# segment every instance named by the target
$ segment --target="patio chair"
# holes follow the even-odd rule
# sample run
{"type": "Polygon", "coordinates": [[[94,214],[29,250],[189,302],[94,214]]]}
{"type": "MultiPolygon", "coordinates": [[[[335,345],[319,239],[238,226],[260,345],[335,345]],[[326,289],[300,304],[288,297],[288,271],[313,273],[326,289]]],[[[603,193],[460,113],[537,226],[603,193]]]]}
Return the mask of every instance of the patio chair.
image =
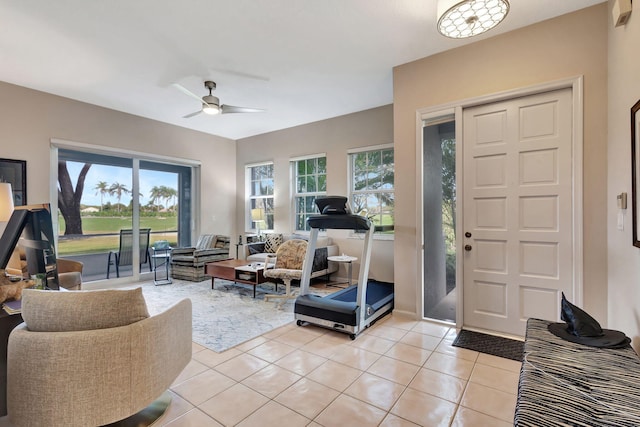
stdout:
{"type": "MultiPolygon", "coordinates": [[[[107,274],[107,279],[109,279],[111,265],[115,265],[117,278],[119,276],[119,272],[120,266],[127,266],[133,264],[133,230],[129,229],[121,229],[120,234],[119,251],[110,251],[108,255],[107,274]]],[[[139,240],[140,256],[140,270],[142,271],[143,264],[148,264],[149,268],[149,271],[152,271],[150,259],[149,246],[150,228],[139,229],[140,236],[139,240]]]]}

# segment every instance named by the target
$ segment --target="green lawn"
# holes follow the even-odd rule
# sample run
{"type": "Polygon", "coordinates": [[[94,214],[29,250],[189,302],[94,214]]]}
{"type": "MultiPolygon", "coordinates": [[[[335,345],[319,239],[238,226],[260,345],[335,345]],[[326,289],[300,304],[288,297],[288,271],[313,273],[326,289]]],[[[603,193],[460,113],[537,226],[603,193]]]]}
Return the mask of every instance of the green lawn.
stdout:
{"type": "MultiPolygon", "coordinates": [[[[131,217],[82,217],[83,234],[90,234],[119,233],[120,229],[132,228],[132,221],[131,217]]],[[[161,231],[177,231],[177,217],[140,217],[140,228],[151,228],[152,232],[161,231]]],[[[59,234],[63,235],[65,226],[64,219],[60,216],[59,219],[59,234]]]]}
{"type": "MultiPolygon", "coordinates": [[[[83,236],[67,239],[61,234],[64,230],[64,222],[60,217],[60,237],[57,251],[59,256],[66,256],[74,254],[102,253],[111,250],[117,250],[119,245],[119,230],[131,228],[131,218],[119,217],[83,217],[83,236]],[[112,234],[112,236],[90,236],[94,234],[112,234]]],[[[177,246],[177,217],[141,217],[140,222],[140,228],[151,228],[151,244],[158,240],[168,240],[172,246],[177,246]]]]}

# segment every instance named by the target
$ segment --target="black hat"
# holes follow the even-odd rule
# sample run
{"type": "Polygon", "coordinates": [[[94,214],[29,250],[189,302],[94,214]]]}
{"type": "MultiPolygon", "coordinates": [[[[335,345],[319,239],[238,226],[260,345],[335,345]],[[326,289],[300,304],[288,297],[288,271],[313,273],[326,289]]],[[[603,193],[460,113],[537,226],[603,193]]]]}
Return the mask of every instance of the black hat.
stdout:
{"type": "Polygon", "coordinates": [[[566,300],[564,293],[562,293],[561,310],[561,319],[567,323],[553,323],[548,326],[548,330],[555,335],[561,338],[572,342],[595,347],[608,348],[620,348],[628,346],[631,340],[622,332],[614,330],[602,329],[599,323],[590,315],[578,307],[566,300]]]}

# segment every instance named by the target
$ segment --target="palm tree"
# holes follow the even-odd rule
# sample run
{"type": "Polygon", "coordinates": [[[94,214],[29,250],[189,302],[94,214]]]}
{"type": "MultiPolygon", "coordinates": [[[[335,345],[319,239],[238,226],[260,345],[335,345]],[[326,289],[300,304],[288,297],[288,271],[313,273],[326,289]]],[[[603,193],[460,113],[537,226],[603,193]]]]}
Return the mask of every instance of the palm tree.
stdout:
{"type": "MultiPolygon", "coordinates": [[[[157,201],[162,198],[162,191],[161,187],[155,186],[150,190],[150,195],[151,203],[155,205],[156,205],[157,201]]],[[[157,206],[157,210],[159,211],[159,206],[157,206]]]]}
{"type": "Polygon", "coordinates": [[[105,195],[109,193],[109,188],[107,182],[103,181],[99,181],[94,188],[96,191],[95,195],[100,194],[101,200],[100,211],[104,210],[103,209],[103,199],[105,195]]]}
{"type": "Polygon", "coordinates": [[[172,188],[167,188],[167,199],[169,204],[169,200],[173,200],[173,203],[172,208],[175,213],[176,209],[176,200],[178,193],[176,189],[172,188]]]}
{"type": "Polygon", "coordinates": [[[130,194],[131,192],[126,186],[125,184],[121,184],[117,182],[115,182],[110,186],[109,191],[108,191],[110,195],[116,195],[116,197],[118,201],[118,213],[120,213],[120,202],[123,195],[124,194],[130,194]]]}

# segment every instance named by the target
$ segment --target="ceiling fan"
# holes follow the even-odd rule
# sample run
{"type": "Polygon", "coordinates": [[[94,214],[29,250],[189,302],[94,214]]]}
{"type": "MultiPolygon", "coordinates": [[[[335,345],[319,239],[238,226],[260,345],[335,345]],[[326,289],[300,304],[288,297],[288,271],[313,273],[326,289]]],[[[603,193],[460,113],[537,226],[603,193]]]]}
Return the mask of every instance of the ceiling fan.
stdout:
{"type": "Polygon", "coordinates": [[[209,90],[209,95],[206,95],[201,98],[178,83],[173,83],[173,86],[185,94],[198,100],[202,104],[202,108],[195,112],[183,116],[183,118],[189,118],[197,115],[203,113],[211,115],[235,113],[247,113],[262,112],[266,110],[261,109],[242,107],[227,105],[221,105],[218,97],[212,95],[212,91],[216,89],[216,83],[212,81],[205,81],[204,84],[205,88],[209,90]]]}

